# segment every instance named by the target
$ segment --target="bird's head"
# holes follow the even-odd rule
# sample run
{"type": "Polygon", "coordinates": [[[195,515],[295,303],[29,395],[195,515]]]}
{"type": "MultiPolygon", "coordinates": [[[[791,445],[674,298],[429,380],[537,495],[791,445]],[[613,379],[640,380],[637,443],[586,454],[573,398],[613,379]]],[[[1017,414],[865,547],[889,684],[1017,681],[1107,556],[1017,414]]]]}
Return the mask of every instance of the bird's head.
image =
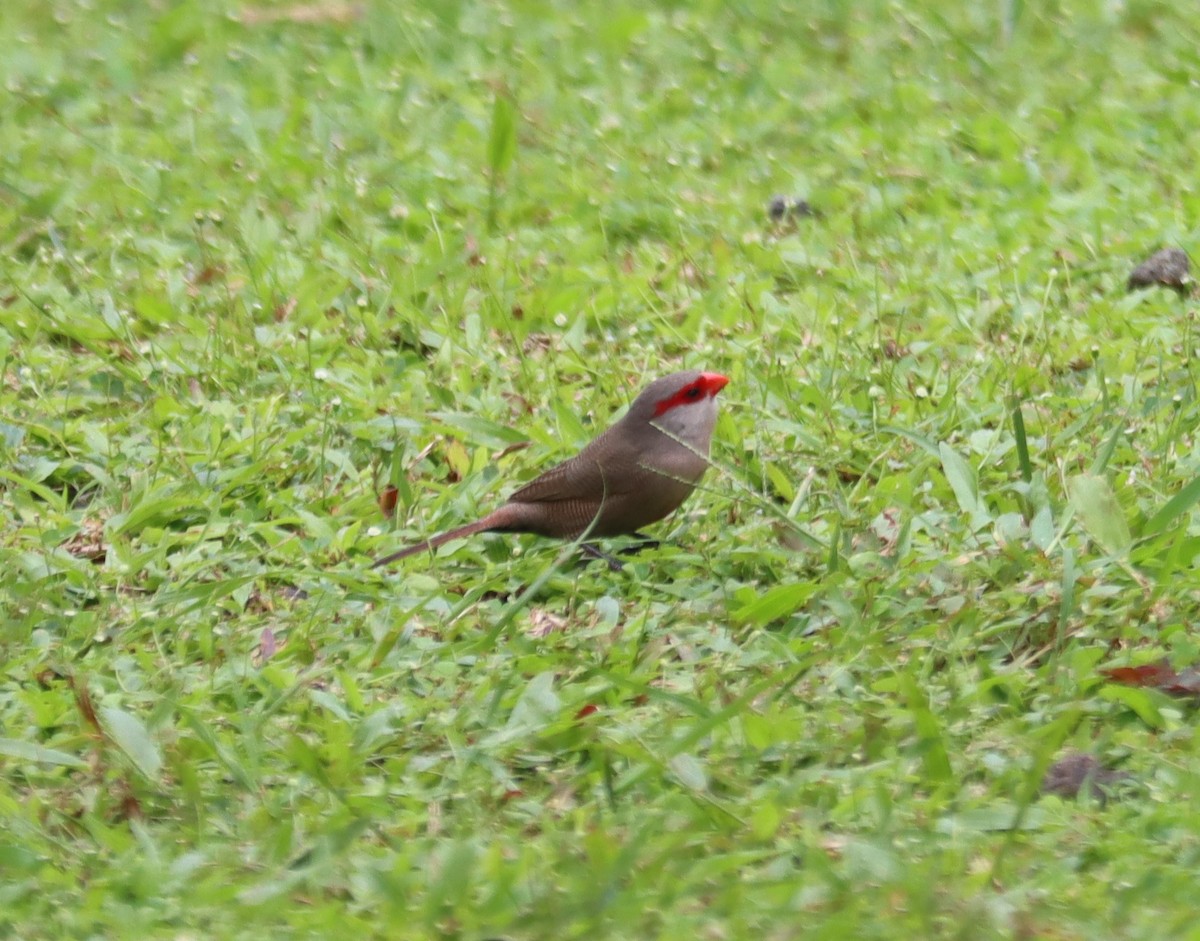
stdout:
{"type": "Polygon", "coordinates": [[[697,371],[683,371],[666,376],[653,382],[641,392],[629,410],[629,420],[644,423],[706,454],[717,414],[717,395],[729,381],[728,377],[717,373],[697,371]]]}

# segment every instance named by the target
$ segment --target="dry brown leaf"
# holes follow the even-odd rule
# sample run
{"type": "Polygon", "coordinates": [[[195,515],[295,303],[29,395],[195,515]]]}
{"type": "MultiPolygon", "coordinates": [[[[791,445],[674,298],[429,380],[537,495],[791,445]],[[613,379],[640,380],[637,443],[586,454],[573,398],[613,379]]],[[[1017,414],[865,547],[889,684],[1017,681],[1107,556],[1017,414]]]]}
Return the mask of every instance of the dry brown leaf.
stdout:
{"type": "Polygon", "coordinates": [[[383,515],[389,519],[394,517],[398,498],[398,490],[396,486],[390,484],[383,489],[378,498],[378,504],[383,515]]]}
{"type": "Polygon", "coordinates": [[[64,550],[74,557],[85,559],[92,562],[101,562],[106,557],[107,547],[103,539],[103,521],[96,519],[89,519],[84,521],[79,531],[63,545],[64,550]]]}
{"type": "Polygon", "coordinates": [[[533,608],[530,612],[530,627],[528,632],[532,637],[543,638],[556,631],[564,629],[567,623],[567,619],[558,615],[553,614],[543,609],[533,608]]]}

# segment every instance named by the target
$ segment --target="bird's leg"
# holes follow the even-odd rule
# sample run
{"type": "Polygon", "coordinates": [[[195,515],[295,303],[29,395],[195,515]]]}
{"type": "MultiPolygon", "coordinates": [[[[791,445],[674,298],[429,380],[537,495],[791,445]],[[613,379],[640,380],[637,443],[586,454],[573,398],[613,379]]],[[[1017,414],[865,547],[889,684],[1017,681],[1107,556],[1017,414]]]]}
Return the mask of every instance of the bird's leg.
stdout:
{"type": "Polygon", "coordinates": [[[621,571],[623,567],[622,563],[614,557],[590,543],[581,543],[581,551],[587,556],[591,558],[604,560],[608,565],[611,571],[621,571]]]}

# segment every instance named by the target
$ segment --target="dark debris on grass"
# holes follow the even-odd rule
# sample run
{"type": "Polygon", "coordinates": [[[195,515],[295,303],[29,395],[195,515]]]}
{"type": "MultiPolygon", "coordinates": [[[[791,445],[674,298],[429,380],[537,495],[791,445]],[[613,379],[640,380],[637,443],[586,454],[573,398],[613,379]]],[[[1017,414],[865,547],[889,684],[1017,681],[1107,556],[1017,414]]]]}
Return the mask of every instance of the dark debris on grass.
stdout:
{"type": "Polygon", "coordinates": [[[1107,768],[1093,755],[1082,752],[1070,752],[1055,762],[1048,770],[1042,782],[1042,794],[1055,795],[1065,798],[1078,798],[1082,793],[1102,804],[1119,792],[1119,785],[1133,782],[1135,778],[1129,773],[1107,768]]]}
{"type": "Polygon", "coordinates": [[[772,222],[779,223],[804,218],[817,217],[819,214],[807,199],[783,195],[774,195],[768,204],[768,215],[772,222]]]}
{"type": "Polygon", "coordinates": [[[1132,291],[1157,286],[1169,287],[1181,295],[1191,292],[1193,284],[1190,274],[1190,261],[1186,251],[1172,247],[1163,249],[1155,253],[1135,268],[1128,278],[1128,290],[1132,291]]]}

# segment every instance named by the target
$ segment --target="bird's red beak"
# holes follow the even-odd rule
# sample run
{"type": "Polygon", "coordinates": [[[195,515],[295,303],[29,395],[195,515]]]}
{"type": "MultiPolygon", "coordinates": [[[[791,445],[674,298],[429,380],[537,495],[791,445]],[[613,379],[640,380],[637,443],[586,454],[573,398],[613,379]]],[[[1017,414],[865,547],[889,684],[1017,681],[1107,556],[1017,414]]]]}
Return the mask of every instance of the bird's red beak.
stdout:
{"type": "Polygon", "coordinates": [[[721,374],[705,372],[701,376],[707,393],[710,397],[714,396],[722,390],[730,381],[728,377],[721,374]]]}

